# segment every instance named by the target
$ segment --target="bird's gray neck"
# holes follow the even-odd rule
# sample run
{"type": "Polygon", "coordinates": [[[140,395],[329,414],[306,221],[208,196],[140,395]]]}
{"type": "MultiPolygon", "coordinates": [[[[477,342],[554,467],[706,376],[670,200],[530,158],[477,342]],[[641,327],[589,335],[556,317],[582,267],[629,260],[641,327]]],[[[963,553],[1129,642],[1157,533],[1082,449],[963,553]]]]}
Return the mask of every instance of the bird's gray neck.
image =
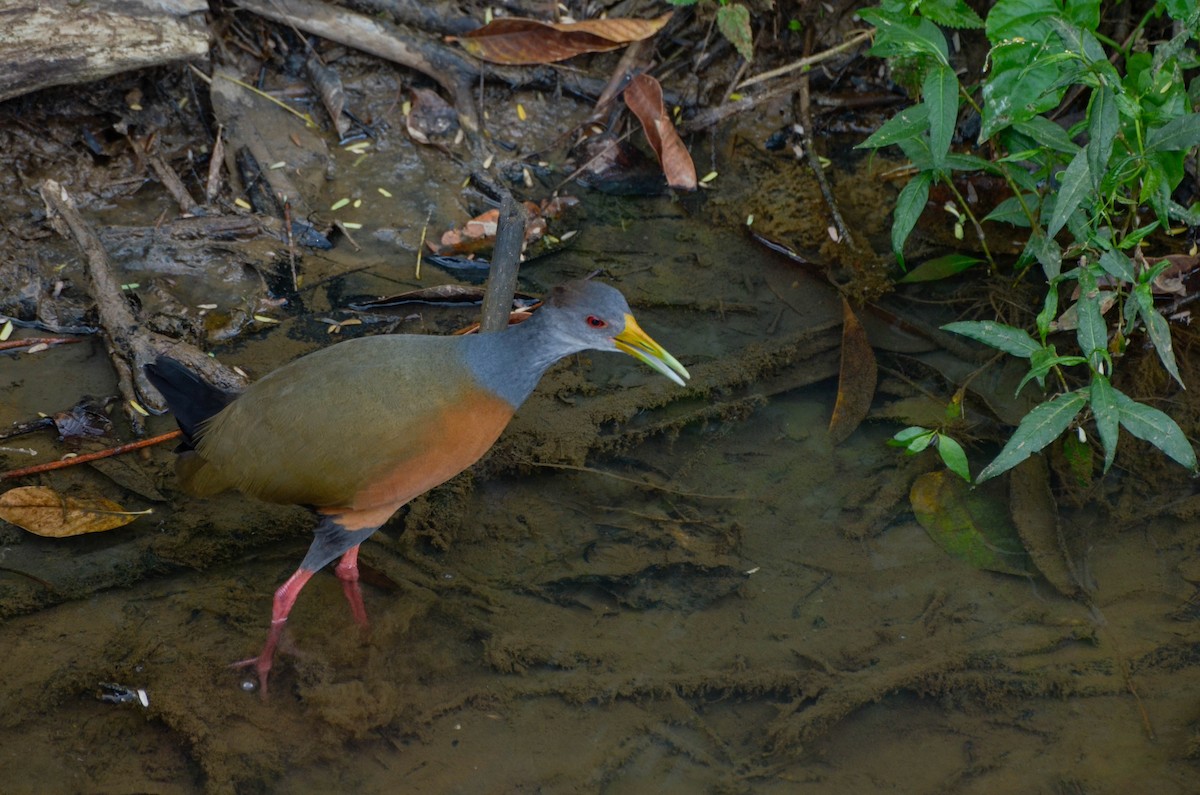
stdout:
{"type": "Polygon", "coordinates": [[[472,335],[468,337],[465,357],[467,365],[480,384],[513,406],[514,410],[520,406],[534,390],[545,371],[555,362],[574,351],[565,349],[562,342],[544,331],[545,320],[540,311],[527,320],[499,332],[472,335]]]}

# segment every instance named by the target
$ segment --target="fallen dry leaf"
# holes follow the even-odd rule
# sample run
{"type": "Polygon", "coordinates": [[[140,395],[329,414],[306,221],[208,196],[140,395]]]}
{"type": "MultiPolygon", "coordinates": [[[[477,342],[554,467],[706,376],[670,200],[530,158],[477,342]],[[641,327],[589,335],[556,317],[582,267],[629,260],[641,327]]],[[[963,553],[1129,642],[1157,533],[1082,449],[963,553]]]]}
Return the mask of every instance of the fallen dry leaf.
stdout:
{"type": "Polygon", "coordinates": [[[0,518],[40,536],[59,538],[109,530],[128,524],[140,516],[151,512],[127,512],[118,504],[104,498],[82,499],[64,496],[49,487],[32,486],[12,489],[0,495],[0,518]]]}
{"type": "Polygon", "coordinates": [[[530,19],[509,17],[495,19],[487,25],[460,37],[447,37],[447,41],[457,41],[469,53],[481,59],[495,63],[515,65],[545,64],[564,60],[580,54],[613,50],[628,43],[648,38],[658,32],[672,15],[668,13],[651,20],[619,18],[591,20],[569,23],[551,23],[530,19]]]}
{"type": "Polygon", "coordinates": [[[345,102],[345,95],[343,85],[339,75],[335,70],[321,62],[315,54],[310,54],[305,64],[310,78],[335,126],[339,139],[344,138],[351,128],[351,120],[343,114],[345,102]]]}
{"type": "Polygon", "coordinates": [[[639,74],[632,79],[624,92],[624,98],[627,105],[639,120],[650,144],[659,160],[668,184],[675,189],[693,190],[697,188],[697,177],[694,164],[673,123],[664,106],[661,84],[654,78],[645,74],[639,74]]]}
{"type": "MultiPolygon", "coordinates": [[[[473,254],[491,250],[496,235],[499,217],[499,209],[491,209],[465,223],[461,229],[451,229],[442,234],[439,243],[427,239],[426,244],[434,254],[445,255],[473,254]]],[[[540,205],[530,201],[523,202],[527,215],[524,243],[528,245],[541,239],[548,231],[547,219],[558,218],[569,209],[578,205],[578,199],[571,196],[559,196],[544,201],[540,205]]]]}
{"type": "Polygon", "coordinates": [[[829,427],[830,436],[834,444],[838,444],[850,436],[868,414],[874,396],[877,380],[877,363],[865,330],[847,301],[843,297],[843,313],[844,317],[838,392],[829,427]]]}

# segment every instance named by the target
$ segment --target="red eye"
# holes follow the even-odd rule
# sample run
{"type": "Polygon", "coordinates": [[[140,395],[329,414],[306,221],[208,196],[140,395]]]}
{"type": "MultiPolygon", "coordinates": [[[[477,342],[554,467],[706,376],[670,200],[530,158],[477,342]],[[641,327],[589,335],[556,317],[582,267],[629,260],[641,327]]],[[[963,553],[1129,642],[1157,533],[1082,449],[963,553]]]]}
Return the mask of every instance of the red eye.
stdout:
{"type": "Polygon", "coordinates": [[[589,315],[586,320],[589,326],[597,329],[604,328],[608,325],[607,322],[593,315],[589,315]]]}

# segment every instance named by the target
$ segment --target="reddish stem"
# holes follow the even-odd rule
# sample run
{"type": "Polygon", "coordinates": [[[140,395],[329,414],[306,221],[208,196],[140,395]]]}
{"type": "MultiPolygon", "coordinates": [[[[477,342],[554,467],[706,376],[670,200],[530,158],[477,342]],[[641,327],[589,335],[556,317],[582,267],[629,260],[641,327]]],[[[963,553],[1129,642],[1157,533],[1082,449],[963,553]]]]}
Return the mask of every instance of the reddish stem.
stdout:
{"type": "Polygon", "coordinates": [[[0,481],[17,478],[39,473],[63,468],[135,450],[179,438],[183,433],[178,429],[168,433],[95,452],[78,455],[70,458],[7,471],[0,474],[0,481]]]}

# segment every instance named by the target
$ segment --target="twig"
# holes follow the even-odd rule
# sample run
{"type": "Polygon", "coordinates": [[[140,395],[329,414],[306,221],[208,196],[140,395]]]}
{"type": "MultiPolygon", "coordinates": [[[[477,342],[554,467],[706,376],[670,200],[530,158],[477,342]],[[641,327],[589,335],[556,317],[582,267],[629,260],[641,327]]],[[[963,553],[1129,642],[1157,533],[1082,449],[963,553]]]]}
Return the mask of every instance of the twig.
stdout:
{"type": "Polygon", "coordinates": [[[873,38],[874,30],[864,30],[857,33],[843,43],[814,55],[804,57],[790,64],[754,76],[745,80],[738,85],[738,91],[757,83],[787,74],[796,70],[821,62],[845,51],[856,47],[860,44],[873,38]]]}
{"type": "Polygon", "coordinates": [[[536,462],[524,460],[519,463],[531,466],[588,473],[606,477],[631,484],[641,488],[664,492],[681,496],[714,500],[740,500],[747,498],[742,495],[716,495],[692,492],[675,489],[648,481],[627,477],[603,470],[589,467],[558,463],[536,462]]]}
{"type": "MultiPolygon", "coordinates": [[[[846,224],[841,214],[835,197],[824,172],[824,168],[815,150],[812,134],[812,126],[809,77],[806,73],[801,75],[798,86],[799,92],[798,100],[801,124],[800,132],[802,137],[806,156],[822,193],[839,236],[839,243],[847,243],[852,251],[859,252],[860,248],[857,240],[846,224]]],[[[806,43],[806,47],[811,43],[813,30],[810,26],[806,43]]]]}
{"type": "Polygon", "coordinates": [[[41,338],[33,338],[11,339],[0,343],[0,351],[14,349],[27,346],[31,347],[36,345],[43,344],[48,347],[53,345],[77,343],[84,341],[78,338],[48,337],[41,338]]]}
{"type": "Polygon", "coordinates": [[[182,432],[178,429],[167,433],[110,448],[65,459],[7,471],[0,474],[0,480],[7,480],[64,468],[128,452],[182,437],[182,432]]]}

